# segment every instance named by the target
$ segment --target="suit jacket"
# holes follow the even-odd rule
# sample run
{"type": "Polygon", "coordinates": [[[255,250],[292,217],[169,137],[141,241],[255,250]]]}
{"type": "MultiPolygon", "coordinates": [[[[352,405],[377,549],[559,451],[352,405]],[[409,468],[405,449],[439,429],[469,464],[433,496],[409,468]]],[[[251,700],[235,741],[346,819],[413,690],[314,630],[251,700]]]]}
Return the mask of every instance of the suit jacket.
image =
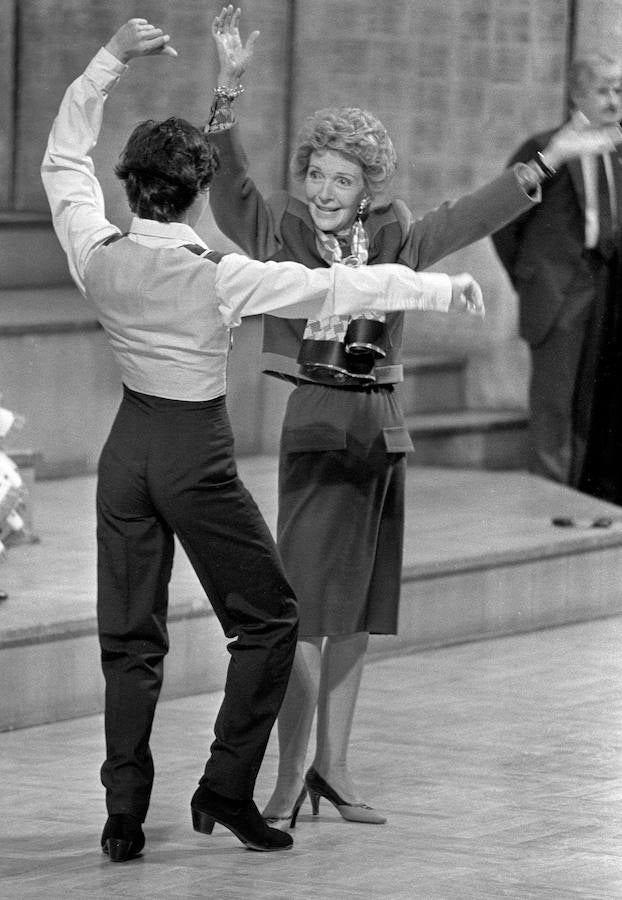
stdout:
{"type": "MultiPolygon", "coordinates": [[[[539,346],[563,313],[564,307],[570,302],[576,312],[592,304],[594,296],[593,270],[585,255],[585,191],[580,158],[561,167],[553,178],[543,185],[542,202],[492,236],[493,243],[520,299],[520,334],[532,346],[539,346]]],[[[509,165],[534,159],[538,150],[543,150],[556,129],[532,136],[512,155],[509,165]]]]}

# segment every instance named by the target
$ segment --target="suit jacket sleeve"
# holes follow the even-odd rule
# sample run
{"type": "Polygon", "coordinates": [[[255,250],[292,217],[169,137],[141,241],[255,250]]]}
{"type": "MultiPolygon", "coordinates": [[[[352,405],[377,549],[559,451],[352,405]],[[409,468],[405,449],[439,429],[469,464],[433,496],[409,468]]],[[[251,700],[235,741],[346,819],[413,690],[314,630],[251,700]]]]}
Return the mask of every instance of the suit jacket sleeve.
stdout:
{"type": "Polygon", "coordinates": [[[508,169],[490,182],[452,202],[446,202],[409,225],[398,261],[417,269],[424,269],[448,255],[488,235],[507,224],[520,215],[532,209],[540,201],[540,190],[532,197],[522,188],[513,169],[508,169]]]}
{"type": "Polygon", "coordinates": [[[248,161],[239,137],[239,126],[235,125],[226,131],[210,133],[209,137],[218,150],[220,158],[220,168],[210,187],[210,204],[216,224],[225,235],[236,243],[250,256],[259,260],[269,260],[279,248],[281,242],[277,231],[276,218],[251,178],[247,175],[248,161]]]}

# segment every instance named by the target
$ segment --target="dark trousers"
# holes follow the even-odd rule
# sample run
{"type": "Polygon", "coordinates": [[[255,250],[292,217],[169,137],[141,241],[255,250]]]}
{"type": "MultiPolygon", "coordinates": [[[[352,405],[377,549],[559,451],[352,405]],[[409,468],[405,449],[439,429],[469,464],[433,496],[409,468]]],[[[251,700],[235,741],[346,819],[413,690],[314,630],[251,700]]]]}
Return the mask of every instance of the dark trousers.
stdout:
{"type": "Polygon", "coordinates": [[[622,407],[620,401],[620,394],[622,383],[622,312],[620,304],[620,286],[622,282],[622,260],[616,252],[608,263],[603,325],[595,352],[590,419],[585,428],[586,440],[586,450],[579,482],[579,489],[589,494],[617,504],[622,504],[622,407]]]}
{"type": "Polygon", "coordinates": [[[149,742],[156,704],[162,683],[164,657],[168,649],[166,618],[175,533],[181,541],[227,637],[232,638],[224,698],[214,726],[215,738],[200,782],[225,796],[243,801],[250,798],[289,676],[297,637],[297,609],[292,590],[284,575],[272,537],[254,501],[238,477],[233,456],[233,439],[223,397],[202,403],[167,400],[126,391],[100,460],[97,494],[98,614],[102,666],[106,684],[105,709],[106,758],[101,771],[109,814],[129,813],[145,820],[154,776],[149,742]]]}
{"type": "Polygon", "coordinates": [[[530,418],[529,436],[530,452],[529,469],[536,474],[584,490],[582,475],[592,427],[596,389],[596,376],[606,324],[607,299],[611,284],[610,267],[597,251],[585,251],[587,274],[582,275],[580,282],[567,292],[564,307],[555,325],[541,344],[531,347],[530,418]]]}

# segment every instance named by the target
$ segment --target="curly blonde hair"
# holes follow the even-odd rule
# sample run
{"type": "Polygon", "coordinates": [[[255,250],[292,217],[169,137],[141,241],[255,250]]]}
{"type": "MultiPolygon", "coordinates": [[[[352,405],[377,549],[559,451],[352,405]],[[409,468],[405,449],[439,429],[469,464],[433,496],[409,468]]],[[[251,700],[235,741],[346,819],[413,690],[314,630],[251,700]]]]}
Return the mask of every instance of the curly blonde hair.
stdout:
{"type": "Polygon", "coordinates": [[[361,164],[365,182],[370,194],[376,196],[385,190],[395,173],[397,158],[393,144],[385,128],[377,118],[367,111],[354,107],[333,107],[319,110],[305,120],[297,138],[297,146],[292,157],[290,167],[293,177],[302,182],[306,176],[310,157],[314,151],[331,150],[340,152],[361,164]]]}

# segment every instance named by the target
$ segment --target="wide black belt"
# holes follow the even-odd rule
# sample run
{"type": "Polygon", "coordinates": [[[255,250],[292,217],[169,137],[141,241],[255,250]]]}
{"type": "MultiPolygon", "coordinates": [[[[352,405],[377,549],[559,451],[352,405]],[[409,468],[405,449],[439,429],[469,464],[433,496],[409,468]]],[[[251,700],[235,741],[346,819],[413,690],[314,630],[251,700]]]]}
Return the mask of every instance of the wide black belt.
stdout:
{"type": "Polygon", "coordinates": [[[297,360],[300,366],[300,374],[313,380],[341,385],[350,384],[374,384],[376,380],[373,370],[375,359],[371,351],[348,354],[343,343],[339,341],[321,341],[309,339],[304,339],[297,360]]]}
{"type": "Polygon", "coordinates": [[[386,357],[386,347],[387,337],[384,322],[371,319],[357,318],[350,321],[343,341],[303,339],[297,361],[300,366],[301,375],[323,383],[343,385],[372,384],[376,382],[374,367],[377,360],[386,357]]]}

